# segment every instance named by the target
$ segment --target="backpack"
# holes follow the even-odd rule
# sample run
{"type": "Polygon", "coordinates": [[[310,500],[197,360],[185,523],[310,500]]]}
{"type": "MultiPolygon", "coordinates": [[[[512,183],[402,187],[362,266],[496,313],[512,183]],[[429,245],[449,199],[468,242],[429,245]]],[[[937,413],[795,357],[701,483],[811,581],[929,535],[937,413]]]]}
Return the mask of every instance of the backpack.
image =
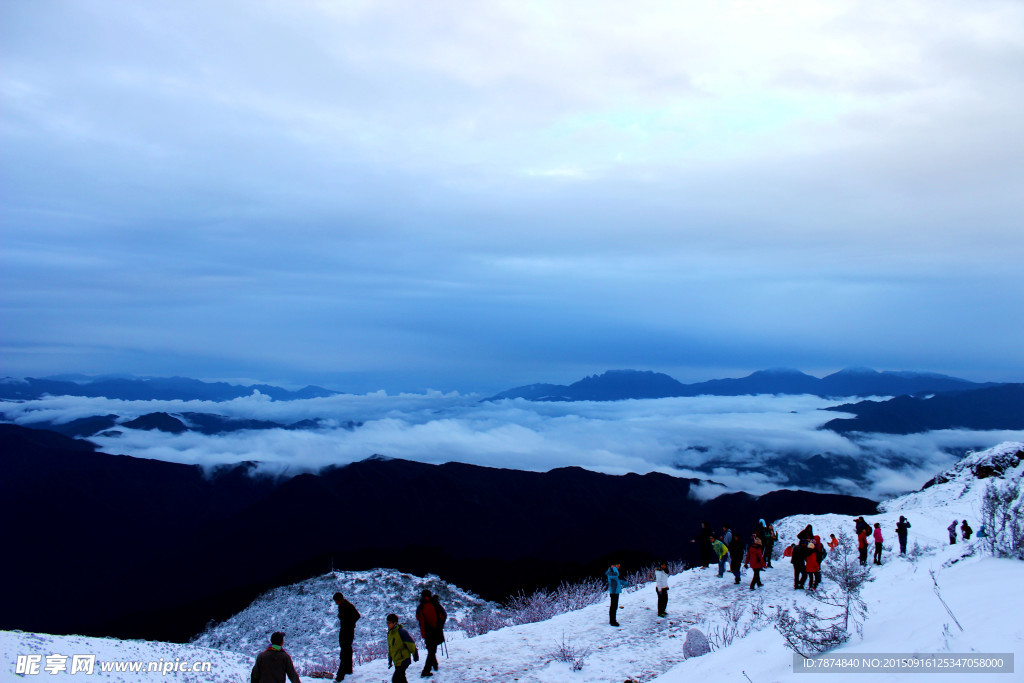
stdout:
{"type": "Polygon", "coordinates": [[[823,544],[816,544],[816,548],[815,550],[816,554],[816,558],[819,564],[821,564],[827,555],[823,544]]]}

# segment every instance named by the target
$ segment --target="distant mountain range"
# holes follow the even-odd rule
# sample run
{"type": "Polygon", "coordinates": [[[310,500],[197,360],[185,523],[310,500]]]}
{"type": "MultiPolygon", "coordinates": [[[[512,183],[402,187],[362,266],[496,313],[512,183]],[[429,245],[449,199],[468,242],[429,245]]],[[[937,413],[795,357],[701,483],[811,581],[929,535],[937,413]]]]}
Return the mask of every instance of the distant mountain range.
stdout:
{"type": "Polygon", "coordinates": [[[877,432],[895,434],[909,434],[944,429],[1003,430],[1024,430],[1024,384],[1006,384],[967,391],[948,392],[926,397],[901,396],[885,401],[866,401],[829,407],[825,410],[856,414],[855,418],[831,420],[822,427],[839,433],[860,432],[877,432]]]}
{"type": "Polygon", "coordinates": [[[608,401],[708,395],[727,396],[768,394],[815,395],[822,397],[873,396],[894,396],[932,392],[944,392],[998,386],[994,383],[979,383],[939,374],[929,373],[879,371],[863,368],[850,368],[819,378],[791,369],[761,370],[743,378],[713,380],[691,384],[684,384],[663,373],[633,370],[614,370],[585,378],[569,385],[533,384],[506,390],[486,400],[495,400],[519,398],[537,401],[608,401]]]}
{"type": "Polygon", "coordinates": [[[184,640],[202,630],[210,619],[223,619],[247,605],[264,589],[324,573],[330,568],[358,570],[384,566],[421,575],[431,572],[491,599],[565,579],[600,575],[611,556],[638,567],[655,559],[689,557],[702,519],[746,533],[759,518],[775,519],[794,514],[873,514],[877,504],[865,498],[784,490],[757,496],[731,492],[706,501],[692,491],[700,481],[657,474],[612,476],[572,467],[534,473],[453,463],[434,465],[378,457],[312,474],[279,479],[251,476],[253,464],[243,463],[207,472],[196,466],[100,453],[90,444],[48,431],[0,424],[0,447],[5,475],[0,478],[0,516],[16,524],[6,562],[0,562],[0,583],[8,588],[0,615],[0,629],[184,640]]]}
{"type": "Polygon", "coordinates": [[[255,390],[276,400],[291,400],[326,397],[340,393],[317,386],[308,386],[295,392],[271,385],[260,384],[243,386],[220,382],[211,383],[182,377],[140,379],[136,378],[103,378],[72,381],[67,379],[29,378],[19,379],[7,377],[0,380],[0,399],[17,400],[34,400],[46,395],[61,396],[103,397],[126,400],[192,400],[225,401],[251,395],[255,390]]]}

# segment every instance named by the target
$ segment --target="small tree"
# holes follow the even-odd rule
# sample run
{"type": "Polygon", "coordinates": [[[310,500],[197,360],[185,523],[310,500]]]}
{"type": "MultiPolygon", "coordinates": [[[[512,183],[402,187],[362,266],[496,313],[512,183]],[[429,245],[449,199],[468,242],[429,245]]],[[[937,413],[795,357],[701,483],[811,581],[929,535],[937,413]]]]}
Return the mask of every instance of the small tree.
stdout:
{"type": "Polygon", "coordinates": [[[860,566],[852,539],[845,531],[838,535],[839,544],[829,555],[822,568],[823,579],[833,584],[830,590],[818,590],[808,593],[813,600],[828,608],[832,615],[822,615],[817,608],[807,609],[798,605],[790,609],[778,608],[773,619],[775,627],[784,638],[791,649],[805,657],[832,649],[845,642],[851,637],[851,629],[862,635],[862,624],[867,614],[867,606],[860,594],[863,586],[874,578],[870,576],[870,566],[860,566]]]}

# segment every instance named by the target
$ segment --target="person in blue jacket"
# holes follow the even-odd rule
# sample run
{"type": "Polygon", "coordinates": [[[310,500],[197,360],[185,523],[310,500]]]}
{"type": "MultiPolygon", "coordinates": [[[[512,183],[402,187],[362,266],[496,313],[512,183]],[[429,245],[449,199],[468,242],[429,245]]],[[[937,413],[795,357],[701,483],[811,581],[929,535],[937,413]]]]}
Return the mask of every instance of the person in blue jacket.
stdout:
{"type": "Polygon", "coordinates": [[[609,611],[609,624],[618,628],[617,615],[619,597],[622,589],[629,584],[620,574],[621,563],[613,563],[606,572],[606,576],[608,580],[608,588],[611,600],[609,611]]]}

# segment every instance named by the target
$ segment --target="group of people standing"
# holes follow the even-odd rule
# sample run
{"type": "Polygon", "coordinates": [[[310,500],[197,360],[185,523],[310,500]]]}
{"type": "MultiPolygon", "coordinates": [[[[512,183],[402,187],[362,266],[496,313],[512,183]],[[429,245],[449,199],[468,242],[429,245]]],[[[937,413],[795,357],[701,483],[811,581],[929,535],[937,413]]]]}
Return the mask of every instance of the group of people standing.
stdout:
{"type": "MultiPolygon", "coordinates": [[[[419,625],[421,637],[427,650],[427,655],[421,677],[431,677],[439,668],[437,649],[445,642],[444,629],[448,614],[435,594],[425,588],[421,593],[415,615],[419,625]]],[[[271,637],[271,646],[258,656],[251,675],[251,683],[286,683],[286,678],[293,683],[301,683],[290,657],[283,649],[284,632],[275,632],[271,637]]],[[[395,667],[391,683],[407,683],[406,672],[413,662],[419,662],[419,652],[415,640],[400,622],[398,616],[392,613],[386,616],[387,634],[388,668],[395,667]]],[[[356,622],[362,617],[356,607],[339,591],[332,596],[338,610],[339,628],[340,662],[334,681],[342,681],[353,672],[353,646],[356,622]]]]}

